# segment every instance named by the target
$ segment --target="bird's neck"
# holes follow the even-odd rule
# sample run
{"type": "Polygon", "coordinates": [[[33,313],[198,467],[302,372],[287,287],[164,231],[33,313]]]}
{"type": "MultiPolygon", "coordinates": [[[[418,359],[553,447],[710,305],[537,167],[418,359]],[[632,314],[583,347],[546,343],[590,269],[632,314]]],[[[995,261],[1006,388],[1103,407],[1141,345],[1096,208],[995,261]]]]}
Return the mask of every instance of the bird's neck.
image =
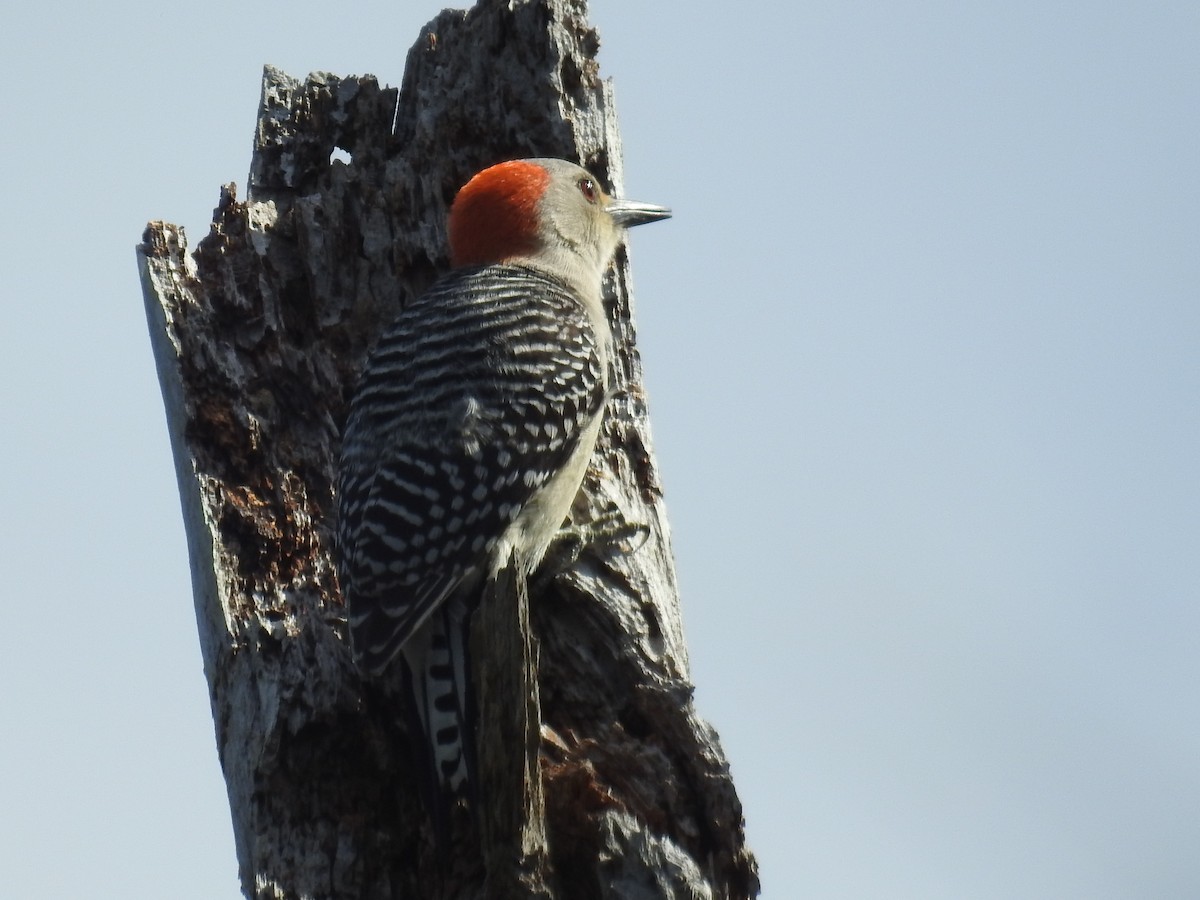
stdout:
{"type": "Polygon", "coordinates": [[[610,339],[610,331],[602,300],[602,283],[608,261],[602,265],[581,256],[567,247],[558,247],[551,249],[544,249],[535,255],[510,261],[531,267],[565,283],[579,299],[586,310],[597,333],[605,340],[610,339]]]}

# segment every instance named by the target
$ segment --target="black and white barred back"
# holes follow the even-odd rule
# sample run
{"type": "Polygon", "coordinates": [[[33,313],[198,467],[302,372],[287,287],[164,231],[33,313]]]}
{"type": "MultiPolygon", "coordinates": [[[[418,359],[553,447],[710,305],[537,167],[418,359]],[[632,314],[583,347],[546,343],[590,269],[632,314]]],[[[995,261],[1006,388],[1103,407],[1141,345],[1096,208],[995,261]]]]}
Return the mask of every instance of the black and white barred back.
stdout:
{"type": "Polygon", "coordinates": [[[498,541],[526,505],[571,456],[589,422],[604,411],[605,375],[597,336],[581,301],[563,284],[534,269],[514,264],[455,270],[403,310],[373,351],[351,405],[344,433],[338,485],[338,571],[348,610],[352,650],[362,671],[378,677],[402,657],[416,713],[425,736],[431,777],[441,795],[457,792],[472,775],[469,679],[465,647],[465,621],[485,578],[501,561],[492,560],[498,541]]]}

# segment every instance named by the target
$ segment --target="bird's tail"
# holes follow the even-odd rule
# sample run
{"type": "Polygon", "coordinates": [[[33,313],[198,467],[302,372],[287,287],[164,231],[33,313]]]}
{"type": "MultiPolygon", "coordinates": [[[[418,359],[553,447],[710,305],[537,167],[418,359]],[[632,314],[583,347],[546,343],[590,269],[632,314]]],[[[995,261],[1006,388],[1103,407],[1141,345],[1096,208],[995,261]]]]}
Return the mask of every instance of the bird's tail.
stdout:
{"type": "Polygon", "coordinates": [[[406,675],[410,727],[423,797],[430,815],[439,846],[445,847],[448,838],[450,810],[458,798],[465,797],[472,809],[477,809],[478,785],[475,751],[475,710],[467,645],[468,631],[468,608],[459,593],[447,598],[403,647],[406,675]]]}

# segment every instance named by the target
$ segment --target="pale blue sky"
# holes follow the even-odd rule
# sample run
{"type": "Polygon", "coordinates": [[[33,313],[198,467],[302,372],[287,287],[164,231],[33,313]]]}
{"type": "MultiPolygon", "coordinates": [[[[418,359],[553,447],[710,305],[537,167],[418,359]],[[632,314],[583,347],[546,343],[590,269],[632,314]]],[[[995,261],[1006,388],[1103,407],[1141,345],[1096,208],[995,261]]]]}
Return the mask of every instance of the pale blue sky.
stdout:
{"type": "MultiPolygon", "coordinates": [[[[603,73],[615,78],[631,196],[673,206],[676,218],[633,235],[639,335],[674,539],[699,708],[724,738],[768,898],[1200,898],[1200,6],[1193,3],[594,2],[603,73]]],[[[202,237],[221,182],[246,180],[261,65],[401,79],[406,49],[440,4],[205,3],[183,6],[124,0],[111,4],[26,4],[5,14],[0,47],[10,78],[1,107],[5,180],[0,273],[0,420],[6,421],[0,523],[8,612],[0,637],[0,862],[6,897],[237,898],[236,861],[197,641],[178,500],[132,252],[147,218],[168,218],[202,237]]]]}

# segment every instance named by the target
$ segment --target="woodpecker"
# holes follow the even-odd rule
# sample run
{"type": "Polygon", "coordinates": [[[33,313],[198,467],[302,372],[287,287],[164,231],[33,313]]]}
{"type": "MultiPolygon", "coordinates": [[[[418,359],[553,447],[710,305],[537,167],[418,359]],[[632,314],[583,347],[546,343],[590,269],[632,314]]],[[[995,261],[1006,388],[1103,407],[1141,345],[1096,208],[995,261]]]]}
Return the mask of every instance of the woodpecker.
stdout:
{"type": "Polygon", "coordinates": [[[369,677],[386,681],[398,669],[405,685],[410,724],[421,732],[420,762],[422,787],[436,828],[444,829],[450,803],[458,796],[475,797],[473,711],[466,646],[467,619],[486,582],[510,561],[532,575],[569,512],[597,440],[608,396],[612,337],[601,298],[601,281],[626,228],[671,216],[665,207],[609,197],[587,170],[564,160],[542,158],[504,162],[481,171],[462,187],[451,206],[448,225],[452,270],[400,312],[368,359],[345,424],[338,481],[338,572],[348,611],[350,643],[357,666],[369,677]]]}

